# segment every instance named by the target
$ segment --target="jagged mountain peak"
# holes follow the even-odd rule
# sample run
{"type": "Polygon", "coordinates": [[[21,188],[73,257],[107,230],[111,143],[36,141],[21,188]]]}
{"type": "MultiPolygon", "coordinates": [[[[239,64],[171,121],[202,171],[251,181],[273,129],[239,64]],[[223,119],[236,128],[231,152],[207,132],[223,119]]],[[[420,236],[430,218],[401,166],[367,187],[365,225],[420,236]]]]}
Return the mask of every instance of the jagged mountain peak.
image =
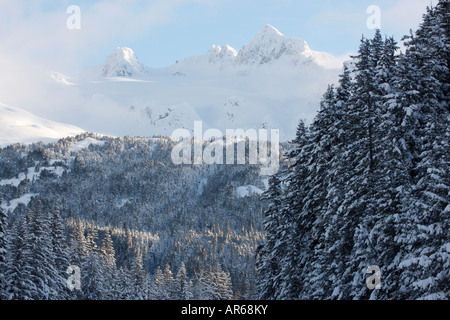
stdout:
{"type": "Polygon", "coordinates": [[[141,73],[145,73],[145,68],[139,61],[136,55],[132,49],[125,47],[117,47],[108,57],[105,63],[102,67],[102,75],[109,77],[129,77],[141,73]]]}
{"type": "Polygon", "coordinates": [[[228,45],[222,46],[213,45],[209,51],[208,54],[208,62],[211,63],[216,63],[220,62],[220,63],[233,61],[236,56],[238,55],[238,53],[235,49],[228,45]]]}
{"type": "MultiPolygon", "coordinates": [[[[190,57],[177,61],[175,65],[169,67],[173,75],[183,75],[195,73],[213,73],[218,71],[233,70],[233,67],[248,66],[253,66],[278,63],[279,60],[285,67],[306,65],[327,67],[335,64],[335,58],[331,55],[326,53],[313,51],[303,39],[286,36],[276,28],[270,24],[266,24],[260,29],[252,40],[239,51],[228,45],[213,45],[205,54],[198,56],[190,57]]],[[[150,69],[140,63],[132,49],[125,47],[117,47],[107,59],[104,65],[100,66],[100,73],[97,68],[96,74],[105,77],[133,77],[148,74],[150,69]]]]}
{"type": "Polygon", "coordinates": [[[274,27],[272,25],[266,24],[256,35],[250,43],[241,49],[237,57],[237,64],[248,64],[252,65],[257,64],[266,64],[286,57],[291,63],[296,65],[300,62],[309,61],[311,56],[313,55],[307,43],[303,40],[299,38],[291,38],[287,37],[274,27]]]}
{"type": "Polygon", "coordinates": [[[274,36],[285,37],[285,35],[278,30],[278,29],[273,26],[269,24],[265,24],[260,30],[256,36],[257,37],[270,36],[274,36]]]}

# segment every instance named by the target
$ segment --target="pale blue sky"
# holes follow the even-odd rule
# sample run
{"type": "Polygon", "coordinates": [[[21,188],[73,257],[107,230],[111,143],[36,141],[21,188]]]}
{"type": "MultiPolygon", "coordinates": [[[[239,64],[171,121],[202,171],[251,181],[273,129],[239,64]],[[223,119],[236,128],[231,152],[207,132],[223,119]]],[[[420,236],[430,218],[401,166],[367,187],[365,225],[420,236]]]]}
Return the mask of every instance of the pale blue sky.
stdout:
{"type": "Polygon", "coordinates": [[[378,5],[381,10],[381,28],[383,34],[392,35],[398,40],[412,28],[416,28],[427,5],[431,4],[431,0],[307,0],[154,0],[78,0],[0,0],[0,58],[22,60],[59,71],[74,74],[81,71],[83,67],[101,64],[116,46],[127,46],[133,49],[144,64],[153,67],[161,67],[173,64],[176,60],[205,53],[213,44],[220,45],[228,44],[238,50],[252,39],[263,25],[272,24],[288,37],[299,37],[307,41],[313,50],[326,51],[338,56],[354,53],[363,34],[370,37],[374,32],[365,26],[369,15],[365,12],[370,5],[378,5]],[[67,15],[66,8],[73,4],[79,6],[81,11],[81,30],[68,30],[66,26],[67,15]]]}

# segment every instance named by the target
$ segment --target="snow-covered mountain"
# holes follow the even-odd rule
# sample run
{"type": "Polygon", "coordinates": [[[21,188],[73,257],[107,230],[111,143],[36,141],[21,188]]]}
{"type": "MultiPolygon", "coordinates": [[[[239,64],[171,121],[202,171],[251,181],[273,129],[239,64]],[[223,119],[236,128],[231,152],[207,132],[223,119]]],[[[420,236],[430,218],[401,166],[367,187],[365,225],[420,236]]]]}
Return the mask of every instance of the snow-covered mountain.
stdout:
{"type": "MultiPolygon", "coordinates": [[[[339,66],[340,61],[330,54],[311,50],[308,44],[303,40],[299,38],[291,38],[287,37],[271,25],[265,25],[256,35],[253,40],[239,51],[228,45],[213,45],[204,55],[187,58],[179,61],[167,69],[173,69],[175,75],[186,75],[182,70],[193,72],[198,74],[207,69],[214,72],[228,70],[238,71],[242,69],[239,67],[269,64],[278,64],[282,63],[291,66],[313,65],[325,67],[334,67],[339,66]]],[[[107,77],[135,77],[144,76],[152,72],[151,68],[146,67],[140,62],[132,49],[124,47],[117,47],[108,57],[104,64],[92,69],[86,74],[107,77]]]]}
{"type": "Polygon", "coordinates": [[[84,130],[75,126],[56,122],[44,119],[22,109],[0,103],[0,147],[4,147],[12,143],[27,143],[43,141],[48,142],[70,136],[74,136],[84,132],[84,130]]]}
{"type": "MultiPolygon", "coordinates": [[[[214,45],[202,55],[183,59],[170,66],[163,68],[151,68],[140,63],[133,51],[128,48],[116,48],[103,65],[84,73],[79,79],[77,88],[89,102],[95,101],[95,105],[89,109],[96,109],[99,114],[111,114],[111,110],[120,115],[120,123],[113,120],[103,120],[100,125],[86,125],[81,121],[79,125],[98,132],[105,132],[116,135],[136,135],[171,134],[175,129],[184,128],[192,130],[195,119],[203,121],[204,128],[217,128],[223,132],[227,129],[245,129],[273,128],[280,129],[281,139],[289,139],[293,137],[297,123],[301,119],[308,121],[312,120],[319,106],[320,100],[328,85],[337,81],[343,63],[330,54],[312,50],[304,40],[285,36],[273,26],[265,25],[248,44],[237,50],[228,45],[214,45]],[[112,123],[108,128],[105,123],[112,123]]],[[[94,117],[88,117],[92,123],[94,117]]]]}
{"type": "Polygon", "coordinates": [[[332,59],[332,56],[328,54],[316,52],[311,50],[306,42],[299,38],[289,38],[284,35],[274,27],[270,25],[265,25],[250,43],[242,48],[236,58],[236,63],[240,65],[250,65],[274,63],[283,60],[287,63],[296,66],[302,64],[314,63],[320,65],[324,65],[325,59],[332,59]]]}
{"type": "Polygon", "coordinates": [[[117,136],[131,136],[170,135],[175,129],[184,128],[193,131],[194,121],[202,121],[204,130],[214,128],[224,132],[228,129],[279,129],[281,140],[292,139],[299,120],[311,121],[319,108],[321,98],[328,85],[337,82],[343,64],[330,54],[312,50],[304,40],[285,36],[273,26],[265,25],[248,44],[237,50],[228,45],[213,45],[203,55],[182,59],[170,66],[162,68],[152,68],[141,63],[131,48],[118,47],[106,58],[104,63],[96,67],[86,68],[78,77],[69,77],[53,71],[46,81],[40,81],[41,88],[48,79],[52,84],[40,89],[38,98],[13,103],[28,111],[39,110],[39,115],[52,120],[66,123],[69,119],[71,123],[88,131],[117,136]]]}
{"type": "Polygon", "coordinates": [[[303,40],[299,38],[291,38],[286,36],[274,27],[267,24],[258,32],[251,42],[246,45],[239,51],[228,45],[220,46],[213,45],[211,49],[204,55],[197,57],[191,57],[177,62],[173,68],[178,68],[179,73],[183,69],[203,69],[207,67],[215,70],[215,67],[220,66],[220,71],[229,70],[237,71],[242,69],[242,67],[252,67],[260,65],[274,65],[286,67],[298,67],[298,70],[307,65],[312,66],[319,66],[332,69],[340,68],[342,61],[328,53],[311,50],[308,44],[303,40]]]}
{"type": "Polygon", "coordinates": [[[117,47],[111,55],[107,59],[101,70],[103,76],[109,77],[122,76],[126,76],[131,77],[138,74],[145,73],[145,68],[139,61],[133,50],[129,48],[125,48],[117,47]]]}
{"type": "Polygon", "coordinates": [[[91,68],[87,68],[82,72],[82,77],[87,78],[92,78],[100,76],[103,77],[134,77],[144,75],[148,72],[148,68],[146,67],[140,62],[135,53],[131,48],[123,47],[117,47],[107,58],[103,65],[91,68]]]}
{"type": "Polygon", "coordinates": [[[154,74],[169,74],[177,76],[196,75],[221,75],[225,74],[242,75],[242,69],[256,68],[262,65],[285,69],[294,67],[297,72],[301,72],[306,68],[340,69],[343,61],[328,53],[311,50],[307,42],[299,38],[291,38],[286,36],[274,27],[267,24],[262,28],[250,42],[239,51],[228,45],[214,45],[203,55],[185,58],[166,68],[155,69],[145,66],[140,62],[132,49],[124,47],[117,47],[107,58],[104,64],[93,68],[87,68],[82,74],[83,78],[92,79],[98,77],[142,78],[154,74]]]}

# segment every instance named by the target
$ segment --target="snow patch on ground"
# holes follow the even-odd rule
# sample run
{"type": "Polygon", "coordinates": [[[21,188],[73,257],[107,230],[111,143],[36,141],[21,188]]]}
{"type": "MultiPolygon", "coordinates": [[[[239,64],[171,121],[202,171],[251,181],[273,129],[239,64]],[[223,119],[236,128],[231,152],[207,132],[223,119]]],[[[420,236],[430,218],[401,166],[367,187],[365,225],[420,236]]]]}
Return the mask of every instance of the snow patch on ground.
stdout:
{"type": "Polygon", "coordinates": [[[6,179],[0,180],[0,186],[11,185],[11,186],[18,187],[21,182],[26,179],[30,180],[31,181],[39,177],[39,176],[43,170],[46,170],[56,175],[57,177],[61,177],[62,175],[65,170],[65,168],[58,166],[50,166],[48,167],[40,167],[38,171],[36,171],[35,167],[32,167],[28,168],[27,173],[20,173],[17,178],[6,179]]]}
{"type": "Polygon", "coordinates": [[[117,203],[116,207],[120,209],[128,203],[131,201],[128,199],[122,199],[117,203]]]}
{"type": "Polygon", "coordinates": [[[264,184],[266,192],[269,188],[269,178],[264,178],[262,181],[264,184]]]}
{"type": "Polygon", "coordinates": [[[19,197],[21,198],[14,199],[9,202],[9,205],[6,204],[6,201],[3,202],[1,208],[5,210],[6,211],[10,211],[8,210],[14,211],[16,207],[20,204],[28,205],[32,197],[36,196],[39,194],[29,193],[19,197]]]}
{"type": "Polygon", "coordinates": [[[207,178],[203,178],[199,181],[198,185],[198,189],[197,193],[198,195],[202,195],[204,191],[204,187],[206,186],[207,182],[207,178]]]}
{"type": "Polygon", "coordinates": [[[73,152],[80,151],[84,149],[89,147],[91,145],[98,145],[103,146],[105,143],[105,141],[98,140],[93,138],[87,138],[85,139],[80,141],[76,143],[70,147],[70,151],[73,152]]]}
{"type": "Polygon", "coordinates": [[[264,191],[255,186],[251,185],[247,185],[249,186],[243,186],[237,187],[236,191],[238,196],[241,198],[247,197],[256,194],[262,194],[264,191]]]}

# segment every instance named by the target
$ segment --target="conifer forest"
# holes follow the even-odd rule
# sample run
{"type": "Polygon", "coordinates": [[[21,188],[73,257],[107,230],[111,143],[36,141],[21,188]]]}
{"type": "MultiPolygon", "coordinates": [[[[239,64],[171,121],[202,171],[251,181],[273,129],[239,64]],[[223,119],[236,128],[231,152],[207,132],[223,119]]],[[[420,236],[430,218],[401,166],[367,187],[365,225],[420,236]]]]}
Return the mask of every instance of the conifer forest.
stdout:
{"type": "Polygon", "coordinates": [[[175,141],[165,136],[141,137],[114,137],[88,133],[62,139],[55,143],[14,144],[0,150],[0,300],[367,300],[449,300],[450,291],[450,0],[440,0],[436,5],[428,7],[420,26],[402,39],[394,39],[377,30],[372,38],[361,37],[358,53],[344,64],[338,84],[328,86],[313,123],[299,122],[295,139],[280,144],[280,167],[276,175],[261,175],[261,165],[221,164],[177,165],[170,160],[175,141]],[[368,279],[370,265],[380,272],[374,289],[368,279]],[[94,142],[85,147],[75,148],[85,141],[94,142]]]}

